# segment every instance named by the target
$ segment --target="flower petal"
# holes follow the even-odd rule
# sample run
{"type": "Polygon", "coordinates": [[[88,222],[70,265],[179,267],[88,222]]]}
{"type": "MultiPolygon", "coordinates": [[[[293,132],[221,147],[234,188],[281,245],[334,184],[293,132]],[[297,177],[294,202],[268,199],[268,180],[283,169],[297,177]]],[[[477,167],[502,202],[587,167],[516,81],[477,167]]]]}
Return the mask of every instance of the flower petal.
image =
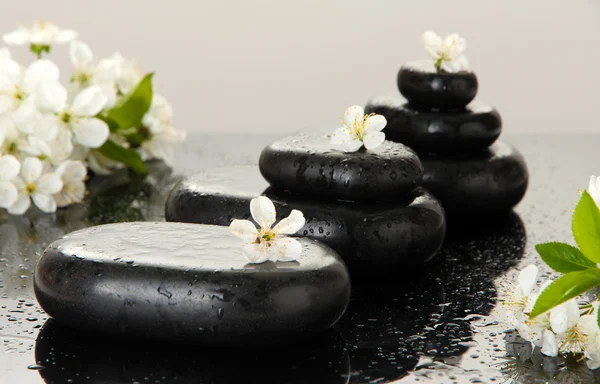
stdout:
{"type": "Polygon", "coordinates": [[[345,141],[342,145],[342,150],[349,153],[358,151],[363,145],[363,141],[353,138],[350,139],[352,140],[345,141]]]}
{"type": "Polygon", "coordinates": [[[302,247],[301,243],[297,240],[293,238],[289,237],[283,237],[281,238],[277,238],[271,241],[271,247],[269,248],[270,258],[271,260],[284,261],[292,261],[297,260],[300,256],[302,251],[302,247]]]}
{"type": "Polygon", "coordinates": [[[53,195],[53,197],[56,202],[58,207],[62,207],[81,202],[84,200],[86,192],[86,188],[83,181],[71,181],[64,184],[63,189],[57,194],[53,195]]]}
{"type": "Polygon", "coordinates": [[[237,237],[243,240],[247,243],[251,243],[255,241],[258,237],[259,233],[254,223],[253,223],[248,220],[244,220],[235,219],[231,223],[229,227],[231,233],[237,237]]]}
{"type": "Polygon", "coordinates": [[[79,118],[72,126],[76,141],[83,146],[90,148],[97,148],[103,145],[109,137],[109,129],[106,123],[96,118],[79,118]]]}
{"type": "Polygon", "coordinates": [[[535,286],[538,272],[538,268],[534,265],[529,265],[520,272],[518,276],[518,286],[521,292],[525,296],[529,296],[533,290],[535,286]]]}
{"type": "Polygon", "coordinates": [[[30,34],[26,28],[20,27],[18,29],[12,32],[3,35],[3,39],[6,44],[13,45],[23,45],[29,42],[30,34]]]}
{"type": "Polygon", "coordinates": [[[266,262],[269,258],[269,254],[264,246],[260,244],[256,244],[252,243],[253,244],[247,244],[243,249],[243,253],[245,257],[249,263],[261,263],[266,262]]]}
{"type": "Polygon", "coordinates": [[[21,166],[19,162],[14,156],[10,155],[0,156],[0,180],[10,180],[18,176],[21,166]]]}
{"type": "Polygon", "coordinates": [[[56,201],[52,198],[54,197],[41,193],[34,193],[31,197],[35,205],[41,210],[46,213],[52,213],[56,211],[57,207],[56,201]]]}
{"type": "Polygon", "coordinates": [[[353,139],[352,138],[345,127],[340,127],[331,135],[330,139],[330,143],[335,146],[341,146],[345,141],[349,140],[353,139]]]}
{"type": "Polygon", "coordinates": [[[80,161],[70,160],[66,160],[56,169],[56,174],[60,176],[63,182],[72,181],[84,181],[87,175],[87,170],[84,164],[80,161]]]}
{"type": "Polygon", "coordinates": [[[77,40],[75,40],[70,43],[69,52],[71,62],[76,68],[87,67],[93,60],[93,54],[89,46],[82,42],[77,40]]]}
{"type": "Polygon", "coordinates": [[[75,98],[70,109],[71,112],[76,116],[89,117],[94,116],[100,112],[104,107],[108,100],[102,90],[99,86],[90,86],[79,93],[75,98]]]}
{"type": "Polygon", "coordinates": [[[36,100],[41,110],[58,113],[63,111],[65,108],[67,100],[67,91],[61,84],[56,81],[50,80],[42,80],[36,89],[36,100]]]}
{"type": "Polygon", "coordinates": [[[567,305],[561,304],[550,311],[549,319],[552,330],[557,334],[566,332],[568,328],[568,318],[567,305]]]}
{"type": "Polygon", "coordinates": [[[276,218],[276,211],[273,202],[268,198],[264,196],[260,196],[251,200],[250,207],[251,214],[253,218],[259,225],[263,229],[271,228],[271,225],[275,222],[276,218]]]}
{"type": "Polygon", "coordinates": [[[63,183],[61,179],[57,174],[53,173],[46,173],[39,178],[36,184],[37,189],[36,192],[43,194],[51,195],[60,192],[63,187],[63,183]]]}
{"type": "Polygon", "coordinates": [[[25,194],[22,194],[18,195],[17,200],[7,209],[9,214],[16,215],[21,215],[27,211],[29,209],[30,205],[30,199],[29,195],[25,194]]]}
{"type": "Polygon", "coordinates": [[[374,132],[378,132],[384,129],[387,124],[387,121],[385,117],[381,115],[376,114],[371,116],[366,119],[364,131],[365,133],[374,132]]]}
{"type": "Polygon", "coordinates": [[[273,228],[273,232],[277,234],[291,235],[295,233],[301,229],[305,225],[306,221],[304,216],[302,212],[295,209],[291,211],[290,215],[282,220],[273,228]]]}
{"type": "Polygon", "coordinates": [[[52,61],[45,59],[40,59],[31,63],[25,72],[23,82],[23,88],[28,93],[32,93],[38,85],[43,81],[58,81],[60,74],[60,70],[52,61]]]}
{"type": "Polygon", "coordinates": [[[370,150],[374,149],[382,144],[385,140],[385,134],[382,132],[368,132],[363,138],[363,143],[366,149],[370,150]]]}
{"type": "Polygon", "coordinates": [[[40,176],[42,172],[42,168],[43,164],[40,160],[34,157],[27,157],[23,162],[21,168],[21,176],[25,183],[32,183],[36,181],[40,176]]]}
{"type": "Polygon", "coordinates": [[[61,44],[66,43],[76,38],[77,38],[78,35],[76,31],[68,29],[64,29],[66,30],[60,30],[55,36],[54,35],[53,42],[57,44],[61,44]]]}
{"type": "Polygon", "coordinates": [[[544,330],[542,337],[542,347],[541,352],[545,355],[551,357],[556,357],[558,354],[558,348],[555,335],[552,331],[548,330],[544,330]]]}
{"type": "Polygon", "coordinates": [[[342,119],[345,125],[350,128],[354,126],[355,122],[361,122],[364,118],[364,110],[360,105],[355,105],[348,108],[345,112],[342,119]]]}
{"type": "Polygon", "coordinates": [[[436,33],[432,31],[427,31],[422,34],[421,38],[427,52],[431,54],[433,57],[437,57],[440,54],[438,53],[441,48],[443,43],[443,39],[436,33]]]}
{"type": "Polygon", "coordinates": [[[16,187],[11,182],[5,181],[0,181],[0,208],[8,208],[14,204],[18,196],[18,191],[16,187]]]}

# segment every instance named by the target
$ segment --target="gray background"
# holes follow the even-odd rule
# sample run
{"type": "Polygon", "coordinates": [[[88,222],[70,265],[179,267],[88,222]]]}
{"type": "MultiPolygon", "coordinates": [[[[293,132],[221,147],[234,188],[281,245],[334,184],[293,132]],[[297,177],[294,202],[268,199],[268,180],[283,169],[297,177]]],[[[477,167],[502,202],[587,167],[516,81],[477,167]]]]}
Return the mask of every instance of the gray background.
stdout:
{"type": "MultiPolygon", "coordinates": [[[[424,30],[432,29],[442,34],[458,32],[468,40],[467,56],[480,81],[479,99],[495,105],[503,115],[505,132],[594,132],[598,130],[597,108],[600,103],[597,90],[600,85],[600,4],[597,0],[419,1],[394,0],[380,1],[349,0],[339,1],[309,0],[300,1],[182,0],[106,0],[102,1],[62,0],[1,1],[0,18],[3,31],[11,31],[16,24],[30,24],[33,19],[44,18],[77,30],[98,56],[106,56],[118,50],[126,57],[135,58],[146,71],[155,70],[158,89],[174,104],[177,125],[189,131],[206,132],[286,132],[308,130],[331,131],[337,127],[339,117],[348,105],[363,103],[372,96],[397,94],[395,76],[400,63],[426,57],[419,37],[424,30]]],[[[67,47],[59,47],[53,52],[58,61],[66,64],[67,47]]],[[[17,57],[28,57],[22,50],[17,57]]]]}

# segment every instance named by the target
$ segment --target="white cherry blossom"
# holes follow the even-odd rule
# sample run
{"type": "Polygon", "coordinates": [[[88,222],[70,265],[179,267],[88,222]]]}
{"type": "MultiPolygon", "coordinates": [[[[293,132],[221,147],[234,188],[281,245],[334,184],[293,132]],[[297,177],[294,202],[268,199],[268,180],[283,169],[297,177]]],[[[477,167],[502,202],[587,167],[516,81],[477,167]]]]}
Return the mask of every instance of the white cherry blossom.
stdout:
{"type": "Polygon", "coordinates": [[[16,200],[18,195],[18,191],[14,184],[10,181],[17,177],[20,171],[20,163],[13,155],[0,156],[0,208],[9,208],[16,200]]]}
{"type": "Polygon", "coordinates": [[[25,45],[27,44],[43,46],[50,46],[53,44],[64,44],[76,38],[77,34],[75,31],[67,29],[61,29],[54,23],[42,20],[34,22],[30,28],[21,26],[16,30],[10,33],[3,35],[3,39],[6,44],[13,45],[25,45]]]}
{"type": "Polygon", "coordinates": [[[387,122],[384,116],[375,114],[364,115],[364,109],[360,106],[356,105],[348,108],[345,112],[342,118],[342,127],[338,128],[331,136],[330,143],[335,147],[347,152],[357,152],[363,145],[367,150],[371,150],[382,144],[385,140],[385,135],[382,131],[385,127],[387,122]]]}
{"type": "Polygon", "coordinates": [[[117,66],[118,70],[118,77],[116,81],[117,89],[120,94],[127,94],[132,91],[143,78],[144,74],[143,72],[133,61],[125,59],[119,52],[115,53],[107,60],[117,66]]]}
{"type": "Polygon", "coordinates": [[[98,148],[108,139],[109,133],[108,125],[103,121],[95,117],[106,105],[107,98],[98,86],[91,86],[78,93],[71,104],[67,105],[67,91],[60,83],[53,81],[44,81],[39,85],[36,95],[36,100],[41,110],[49,113],[35,127],[37,135],[48,140],[53,140],[63,130],[73,135],[76,142],[88,148],[98,148]]]}
{"type": "Polygon", "coordinates": [[[56,137],[50,140],[45,140],[33,134],[27,136],[27,141],[20,145],[20,149],[26,156],[35,157],[43,161],[48,161],[54,165],[58,165],[67,160],[73,151],[73,144],[69,132],[62,130],[57,133],[56,137]]]}
{"type": "Polygon", "coordinates": [[[15,177],[12,181],[18,191],[18,196],[16,200],[8,209],[9,214],[21,215],[26,212],[30,206],[31,201],[42,211],[48,213],[55,212],[57,207],[56,202],[52,196],[62,190],[63,184],[59,176],[52,172],[43,173],[43,164],[39,159],[32,157],[28,157],[22,163],[20,172],[20,176],[15,177]]]}
{"type": "Polygon", "coordinates": [[[85,180],[87,176],[87,170],[82,161],[67,160],[60,165],[56,170],[56,174],[59,175],[63,183],[63,187],[58,193],[53,196],[56,202],[58,207],[63,207],[68,205],[82,202],[86,193],[85,180]]]}
{"type": "Polygon", "coordinates": [[[586,337],[586,340],[584,348],[584,356],[588,359],[586,363],[589,368],[594,370],[600,368],[600,328],[598,327],[597,316],[597,307],[595,312],[581,316],[580,322],[581,328],[586,337]]]}
{"type": "Polygon", "coordinates": [[[426,51],[433,57],[434,63],[437,69],[447,72],[455,72],[464,71],[469,69],[468,61],[463,53],[466,48],[466,40],[462,38],[457,34],[451,34],[443,38],[432,31],[426,31],[422,36],[422,40],[425,46],[426,51]]]}
{"type": "Polygon", "coordinates": [[[273,203],[269,198],[262,196],[251,200],[250,209],[252,217],[259,226],[258,230],[250,220],[233,220],[229,228],[232,234],[244,240],[247,244],[243,250],[243,254],[250,263],[262,263],[268,260],[277,261],[292,261],[299,258],[303,247],[298,240],[285,236],[294,234],[304,226],[305,219],[301,211],[292,210],[289,216],[280,221],[276,226],[272,227],[276,220],[276,211],[273,203]]]}

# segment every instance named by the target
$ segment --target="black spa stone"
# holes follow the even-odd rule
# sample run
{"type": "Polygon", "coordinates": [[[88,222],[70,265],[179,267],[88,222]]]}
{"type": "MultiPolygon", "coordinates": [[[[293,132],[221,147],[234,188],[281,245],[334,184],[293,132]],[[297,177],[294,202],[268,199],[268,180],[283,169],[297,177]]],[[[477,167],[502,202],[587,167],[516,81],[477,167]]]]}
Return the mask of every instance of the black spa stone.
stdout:
{"type": "Polygon", "coordinates": [[[478,82],[475,73],[468,71],[462,71],[454,73],[442,72],[438,72],[435,67],[432,60],[424,60],[411,62],[402,65],[398,73],[397,80],[398,88],[401,93],[409,102],[422,107],[441,109],[450,109],[461,108],[467,105],[475,98],[478,88],[478,82]]]}
{"type": "Polygon", "coordinates": [[[402,144],[387,141],[375,149],[367,151],[363,148],[357,152],[347,153],[333,149],[327,136],[298,135],[285,138],[275,142],[263,149],[259,161],[259,168],[265,179],[276,188],[299,193],[342,200],[367,200],[372,201],[394,197],[401,197],[422,183],[422,166],[415,152],[402,144]]]}
{"type": "Polygon", "coordinates": [[[167,201],[165,214],[167,221],[175,221],[221,225],[226,226],[235,218],[250,218],[249,205],[252,198],[265,194],[274,201],[279,219],[287,216],[293,208],[301,210],[306,218],[306,225],[296,234],[321,241],[330,246],[340,254],[348,266],[353,276],[375,271],[377,276],[388,272],[393,273],[423,265],[435,255],[443,241],[446,228],[445,215],[439,202],[428,192],[420,187],[401,197],[388,202],[361,203],[330,201],[301,196],[275,190],[266,183],[255,166],[231,166],[200,173],[186,178],[173,189],[167,201]]]}
{"type": "Polygon", "coordinates": [[[512,146],[499,140],[488,149],[478,153],[463,155],[444,155],[422,154],[421,158],[425,167],[424,184],[442,203],[449,215],[456,217],[468,215],[483,216],[508,212],[522,199],[526,191],[528,183],[528,170],[523,156],[512,146]]]}
{"type": "Polygon", "coordinates": [[[388,97],[378,97],[368,102],[365,108],[365,113],[376,113],[385,116],[388,122],[384,130],[387,139],[403,143],[418,151],[460,151],[479,150],[487,147],[494,143],[501,133],[502,122],[499,113],[492,107],[476,101],[469,104],[462,110],[444,111],[423,110],[415,108],[400,98],[388,97]]]}
{"type": "Polygon", "coordinates": [[[349,301],[350,283],[347,269],[337,254],[327,246],[309,239],[299,239],[304,248],[299,261],[256,264],[248,264],[242,254],[243,244],[224,227],[173,223],[140,222],[104,225],[74,232],[52,243],[40,258],[35,271],[34,288],[37,299],[42,308],[57,321],[72,328],[127,336],[174,341],[233,345],[284,343],[320,333],[330,328],[342,315],[349,301]]]}

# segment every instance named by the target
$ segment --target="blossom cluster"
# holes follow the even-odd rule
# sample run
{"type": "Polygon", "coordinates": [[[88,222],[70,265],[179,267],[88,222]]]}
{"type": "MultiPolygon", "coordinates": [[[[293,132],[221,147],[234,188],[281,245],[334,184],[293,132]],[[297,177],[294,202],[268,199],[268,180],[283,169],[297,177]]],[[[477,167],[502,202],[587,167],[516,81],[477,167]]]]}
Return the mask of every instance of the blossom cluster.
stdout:
{"type": "Polygon", "coordinates": [[[62,29],[49,22],[37,22],[30,28],[22,27],[2,37],[7,45],[27,45],[36,57],[25,66],[17,62],[6,47],[0,48],[0,206],[17,215],[25,213],[32,203],[45,212],[53,212],[59,207],[82,202],[86,193],[85,183],[88,167],[96,173],[106,174],[116,167],[127,166],[138,172],[145,172],[143,160],[156,158],[169,163],[173,155],[174,146],[184,138],[184,133],[176,130],[172,124],[172,109],[163,96],[153,93],[151,81],[153,74],[145,75],[133,61],[127,60],[118,53],[97,61],[88,45],[78,40],[76,31],[62,29]],[[47,57],[55,44],[67,44],[72,70],[68,76],[62,76],[59,67],[47,57]]]}

